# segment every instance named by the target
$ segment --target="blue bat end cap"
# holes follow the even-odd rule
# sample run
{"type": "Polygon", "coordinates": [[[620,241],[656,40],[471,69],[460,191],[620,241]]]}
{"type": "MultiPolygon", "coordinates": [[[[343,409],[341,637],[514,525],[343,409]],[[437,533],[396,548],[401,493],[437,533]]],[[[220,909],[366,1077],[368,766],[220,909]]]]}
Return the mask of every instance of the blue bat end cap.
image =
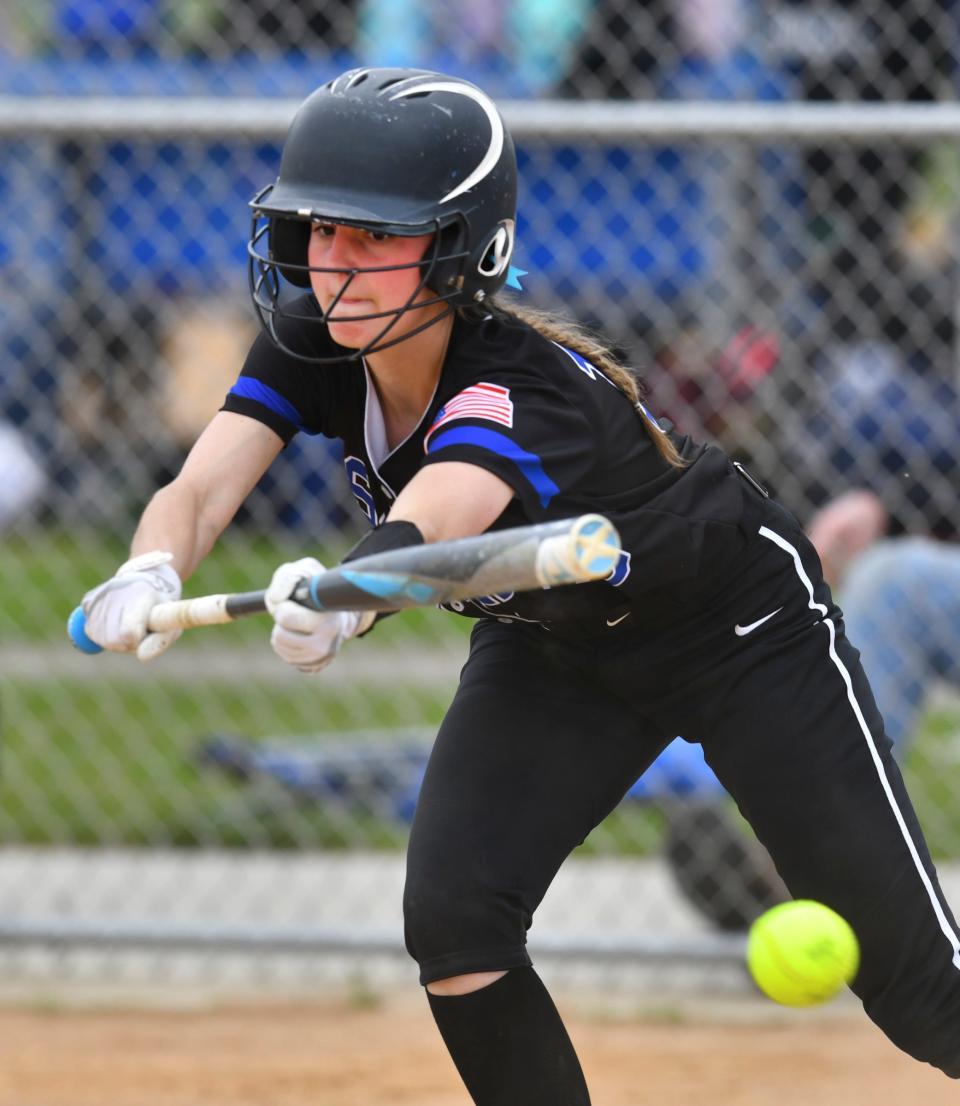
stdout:
{"type": "Polygon", "coordinates": [[[77,607],[71,614],[67,623],[67,631],[72,644],[80,651],[89,655],[97,654],[103,651],[101,647],[88,637],[85,630],[86,618],[81,607],[77,607]]]}

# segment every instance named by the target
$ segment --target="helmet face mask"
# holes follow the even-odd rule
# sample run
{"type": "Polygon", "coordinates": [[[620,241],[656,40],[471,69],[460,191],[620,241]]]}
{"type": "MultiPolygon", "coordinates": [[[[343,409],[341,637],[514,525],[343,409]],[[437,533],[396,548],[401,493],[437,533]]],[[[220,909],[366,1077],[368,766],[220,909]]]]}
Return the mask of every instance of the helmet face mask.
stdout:
{"type": "Polygon", "coordinates": [[[490,98],[466,81],[418,70],[364,69],[348,72],[312,94],[299,109],[284,145],[279,177],[251,201],[253,219],[247,257],[251,296],[262,325],[275,343],[299,359],[323,363],[359,357],[390,347],[444,318],[457,308],[481,303],[506,282],[514,240],[516,197],[516,161],[510,138],[490,98]],[[294,288],[310,288],[312,272],[337,272],[345,280],[328,309],[299,319],[319,325],[384,318],[384,328],[360,349],[330,358],[307,356],[282,344],[277,323],[293,316],[287,306],[294,288]],[[351,269],[327,269],[308,265],[310,226],[319,221],[404,237],[432,234],[432,241],[421,260],[405,264],[351,269]],[[407,301],[398,308],[369,315],[336,316],[336,308],[359,273],[421,268],[420,279],[407,301]],[[443,303],[447,308],[398,336],[395,329],[402,314],[443,303]]]}
{"type": "MultiPolygon", "coordinates": [[[[432,232],[430,245],[421,259],[397,264],[369,265],[348,269],[307,264],[307,244],[314,219],[272,218],[255,211],[247,256],[251,298],[260,323],[275,345],[297,360],[318,363],[352,361],[398,344],[432,325],[453,311],[453,307],[398,335],[392,334],[402,315],[441,303],[451,303],[459,294],[458,287],[441,294],[433,288],[441,270],[460,268],[467,251],[440,252],[442,239],[452,240],[450,234],[434,228],[417,228],[417,235],[432,232]],[[385,320],[382,329],[362,347],[330,357],[318,357],[304,354],[284,343],[278,329],[278,323],[287,320],[314,325],[367,322],[380,319],[385,320]],[[337,309],[358,274],[401,271],[420,270],[420,278],[404,303],[392,309],[364,314],[337,315],[337,309]],[[343,281],[332,302],[318,313],[302,314],[289,309],[290,294],[285,292],[281,279],[297,288],[311,288],[311,273],[336,273],[343,281]],[[270,243],[279,237],[281,241],[279,251],[270,243]],[[423,291],[433,292],[427,299],[418,299],[423,291]]],[[[383,226],[365,226],[358,229],[388,232],[383,226]]]]}

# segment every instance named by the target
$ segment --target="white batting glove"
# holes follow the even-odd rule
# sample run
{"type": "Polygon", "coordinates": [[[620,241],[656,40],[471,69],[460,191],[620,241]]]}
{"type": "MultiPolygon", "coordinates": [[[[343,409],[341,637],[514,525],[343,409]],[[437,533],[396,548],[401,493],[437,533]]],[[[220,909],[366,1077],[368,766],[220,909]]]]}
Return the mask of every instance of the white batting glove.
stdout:
{"type": "Polygon", "coordinates": [[[86,619],[85,629],[88,637],[103,648],[115,652],[135,652],[139,660],[147,662],[162,654],[181,634],[181,629],[149,634],[147,627],[149,612],[157,603],[177,600],[181,597],[182,585],[179,575],[170,563],[174,556],[168,552],[157,551],[139,555],[120,566],[113,577],[87,593],[81,603],[86,619]]]}
{"type": "Polygon", "coordinates": [[[375,612],[330,611],[322,612],[309,609],[289,598],[300,581],[326,571],[323,565],[314,558],[308,557],[281,566],[275,571],[265,595],[266,605],[275,622],[271,635],[271,645],[276,654],[287,663],[305,673],[318,673],[333,660],[343,643],[369,627],[375,619],[375,612]]]}

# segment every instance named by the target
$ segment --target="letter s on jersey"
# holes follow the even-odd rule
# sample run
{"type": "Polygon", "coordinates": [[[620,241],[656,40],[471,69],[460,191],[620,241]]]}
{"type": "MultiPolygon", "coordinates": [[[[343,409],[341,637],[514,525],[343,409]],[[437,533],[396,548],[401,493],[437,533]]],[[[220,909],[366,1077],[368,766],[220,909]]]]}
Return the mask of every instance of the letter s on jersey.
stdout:
{"type": "Polygon", "coordinates": [[[344,458],[344,464],[351,490],[361,509],[372,526],[377,526],[379,521],[375,502],[370,491],[370,481],[365,463],[359,458],[351,455],[344,458]]]}

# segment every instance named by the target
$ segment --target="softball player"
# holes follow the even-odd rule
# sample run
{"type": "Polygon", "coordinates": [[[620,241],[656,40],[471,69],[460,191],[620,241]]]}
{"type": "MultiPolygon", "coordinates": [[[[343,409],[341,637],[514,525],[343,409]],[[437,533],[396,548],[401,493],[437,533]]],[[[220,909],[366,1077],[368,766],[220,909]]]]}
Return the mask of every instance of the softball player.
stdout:
{"type": "MultiPolygon", "coordinates": [[[[285,143],[278,180],[255,198],[249,265],[253,301],[264,327],[228,397],[173,481],[149,503],[132,542],[132,559],[84,599],[88,635],[107,648],[155,657],[173,638],[144,632],[150,606],[175,595],[284,444],[301,432],[340,438],[353,491],[372,528],[352,556],[600,510],[622,534],[625,552],[609,580],[561,590],[493,595],[453,608],[476,621],[461,683],[435,743],[411,833],[404,905],[407,947],[418,962],[434,1018],[470,1093],[480,1106],[580,1106],[590,1100],[574,1048],[526,952],[526,930],[557,869],[677,733],[702,742],[709,762],[771,854],[793,895],[824,901],[851,921],[862,945],[862,966],[853,986],[869,1014],[899,1047],[960,1078],[960,941],[865,678],[811,547],[793,518],[720,450],[685,438],[650,415],[631,376],[582,333],[496,300],[509,275],[516,214],[516,164],[511,140],[491,99],[465,80],[415,70],[359,69],[323,86],[302,104],[285,143]]],[[[275,652],[306,673],[326,667],[344,641],[371,628],[373,615],[312,612],[288,600],[294,582],[322,567],[310,557],[277,569],[268,592],[275,652]]]]}

